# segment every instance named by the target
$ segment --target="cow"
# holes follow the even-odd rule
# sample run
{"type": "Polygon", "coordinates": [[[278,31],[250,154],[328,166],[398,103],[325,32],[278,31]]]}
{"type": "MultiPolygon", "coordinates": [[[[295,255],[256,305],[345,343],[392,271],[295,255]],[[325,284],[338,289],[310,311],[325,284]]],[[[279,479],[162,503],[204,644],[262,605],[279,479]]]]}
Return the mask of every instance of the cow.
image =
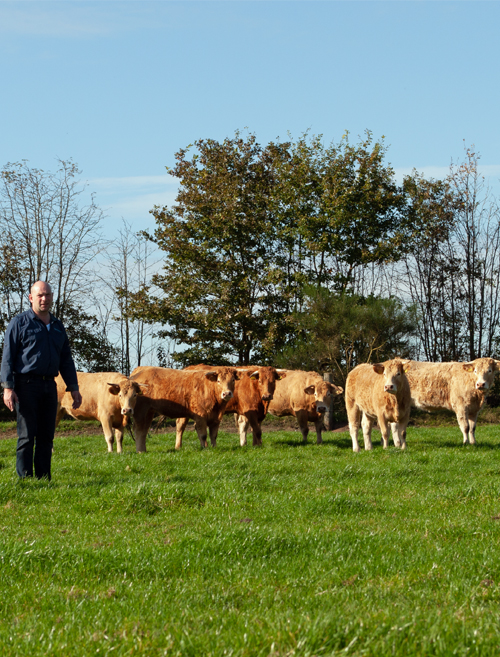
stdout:
{"type": "MultiPolygon", "coordinates": [[[[250,426],[253,432],[253,446],[262,445],[262,432],[261,425],[273,396],[277,382],[286,376],[286,372],[269,366],[248,366],[242,367],[238,366],[238,370],[241,374],[240,378],[236,381],[234,395],[225,408],[225,414],[232,413],[236,414],[240,435],[240,446],[246,445],[246,433],[250,426]]],[[[176,450],[182,447],[182,436],[188,421],[184,418],[177,420],[176,450]]],[[[189,370],[196,367],[206,369],[211,367],[206,365],[198,365],[185,368],[189,370]]]]}
{"type": "Polygon", "coordinates": [[[132,372],[131,379],[139,383],[148,385],[147,391],[137,402],[134,417],[134,432],[137,452],[146,452],[146,436],[155,413],[171,418],[190,418],[194,420],[197,433],[202,448],[207,447],[207,428],[209,432],[212,445],[215,446],[218,428],[227,404],[233,396],[236,381],[240,376],[235,368],[225,367],[203,370],[199,369],[188,371],[149,366],[140,366],[132,372]]]}
{"type": "Polygon", "coordinates": [[[484,403],[487,392],[493,383],[495,374],[500,367],[500,361],[492,358],[482,357],[469,362],[450,362],[440,363],[411,361],[411,368],[408,374],[412,406],[419,409],[429,411],[440,409],[446,409],[454,412],[463,435],[463,444],[476,444],[475,433],[478,414],[484,403]]]}
{"type": "Polygon", "coordinates": [[[118,453],[122,452],[123,433],[133,413],[138,398],[142,393],[142,387],[121,374],[114,372],[89,373],[77,372],[78,382],[83,401],[79,409],[73,409],[73,400],[70,393],[66,391],[66,385],[60,374],[56,379],[58,399],[58,407],[56,419],[56,427],[65,415],[81,420],[97,420],[101,423],[109,452],[113,452],[113,444],[116,436],[116,448],[118,453]]]}
{"type": "Polygon", "coordinates": [[[406,429],[410,415],[411,404],[410,387],[406,373],[411,368],[410,361],[398,359],[394,359],[375,364],[360,364],[351,371],[347,377],[345,397],[350,433],[354,452],[359,452],[358,431],[361,423],[363,433],[365,450],[372,450],[371,431],[375,420],[377,420],[382,436],[382,442],[384,449],[388,447],[389,425],[392,424],[395,445],[406,449],[406,429]]]}
{"type": "MultiPolygon", "coordinates": [[[[282,377],[277,383],[273,399],[268,406],[268,413],[279,417],[288,416],[296,417],[304,442],[307,442],[307,437],[309,432],[308,421],[314,422],[317,436],[317,445],[322,443],[323,418],[325,412],[329,407],[333,397],[342,394],[343,389],[331,383],[327,382],[316,372],[307,372],[299,370],[285,370],[286,378],[282,377]]],[[[242,429],[240,424],[240,436],[242,429]]]]}

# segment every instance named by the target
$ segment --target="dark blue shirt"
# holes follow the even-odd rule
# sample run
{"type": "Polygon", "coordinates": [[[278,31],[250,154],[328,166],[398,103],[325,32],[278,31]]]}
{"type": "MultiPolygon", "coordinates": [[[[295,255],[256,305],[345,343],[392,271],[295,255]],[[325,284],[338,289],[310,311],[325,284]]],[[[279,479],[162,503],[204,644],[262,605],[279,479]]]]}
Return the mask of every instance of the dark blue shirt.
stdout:
{"type": "Polygon", "coordinates": [[[0,375],[3,388],[14,388],[15,374],[34,374],[40,376],[56,377],[60,371],[69,391],[78,391],[78,381],[75,367],[71,354],[68,338],[62,322],[50,314],[50,330],[36,315],[33,310],[29,309],[13,318],[8,325],[5,336],[0,375]]]}

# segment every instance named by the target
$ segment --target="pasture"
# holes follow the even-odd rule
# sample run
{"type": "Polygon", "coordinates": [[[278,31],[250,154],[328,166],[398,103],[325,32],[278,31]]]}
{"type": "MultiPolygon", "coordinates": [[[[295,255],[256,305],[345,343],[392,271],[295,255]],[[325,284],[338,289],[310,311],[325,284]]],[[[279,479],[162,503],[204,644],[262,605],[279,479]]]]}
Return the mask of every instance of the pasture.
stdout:
{"type": "Polygon", "coordinates": [[[146,454],[136,454],[130,437],[125,437],[123,455],[107,454],[104,438],[96,423],[93,436],[68,430],[76,424],[64,423],[56,435],[52,481],[19,481],[15,473],[15,438],[0,440],[0,606],[0,650],[3,655],[87,656],[92,655],[222,655],[271,657],[329,655],[498,655],[500,651],[500,426],[478,425],[478,446],[463,447],[459,427],[408,427],[408,451],[380,448],[380,434],[374,431],[374,452],[353,454],[349,433],[324,433],[324,445],[302,444],[299,431],[264,431],[262,448],[239,448],[237,435],[221,431],[217,448],[201,451],[194,431],[187,431],[182,452],[174,451],[174,433],[150,435],[146,454]]]}

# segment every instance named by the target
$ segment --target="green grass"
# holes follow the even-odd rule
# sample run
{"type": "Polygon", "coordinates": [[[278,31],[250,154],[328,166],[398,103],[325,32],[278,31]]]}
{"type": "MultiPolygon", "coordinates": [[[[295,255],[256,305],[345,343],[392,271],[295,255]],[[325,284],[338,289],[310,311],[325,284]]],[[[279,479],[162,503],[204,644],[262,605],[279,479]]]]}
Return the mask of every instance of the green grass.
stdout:
{"type": "Polygon", "coordinates": [[[18,481],[15,472],[15,439],[0,440],[0,654],[5,655],[205,655],[272,656],[299,655],[498,655],[500,651],[500,427],[489,425],[477,429],[478,447],[462,447],[459,427],[409,428],[407,453],[392,448],[382,451],[377,433],[374,452],[353,454],[348,433],[326,433],[324,445],[302,445],[299,432],[264,433],[264,448],[239,448],[237,435],[222,433],[217,448],[200,451],[195,433],[187,431],[183,451],[174,452],[174,433],[149,437],[147,454],[136,454],[130,438],[126,437],[124,455],[107,454],[103,435],[59,435],[55,444],[52,481],[18,481]]]}

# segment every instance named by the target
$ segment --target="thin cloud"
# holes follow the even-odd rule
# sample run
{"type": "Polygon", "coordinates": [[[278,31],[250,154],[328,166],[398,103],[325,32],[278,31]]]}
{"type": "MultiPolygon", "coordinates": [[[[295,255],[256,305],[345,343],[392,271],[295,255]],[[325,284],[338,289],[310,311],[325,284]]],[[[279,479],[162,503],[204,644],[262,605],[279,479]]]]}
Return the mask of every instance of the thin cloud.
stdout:
{"type": "Polygon", "coordinates": [[[38,2],[33,0],[26,2],[0,2],[0,33],[68,38],[100,37],[144,27],[153,27],[158,25],[158,20],[154,20],[151,3],[119,2],[96,3],[92,2],[38,2]]]}

